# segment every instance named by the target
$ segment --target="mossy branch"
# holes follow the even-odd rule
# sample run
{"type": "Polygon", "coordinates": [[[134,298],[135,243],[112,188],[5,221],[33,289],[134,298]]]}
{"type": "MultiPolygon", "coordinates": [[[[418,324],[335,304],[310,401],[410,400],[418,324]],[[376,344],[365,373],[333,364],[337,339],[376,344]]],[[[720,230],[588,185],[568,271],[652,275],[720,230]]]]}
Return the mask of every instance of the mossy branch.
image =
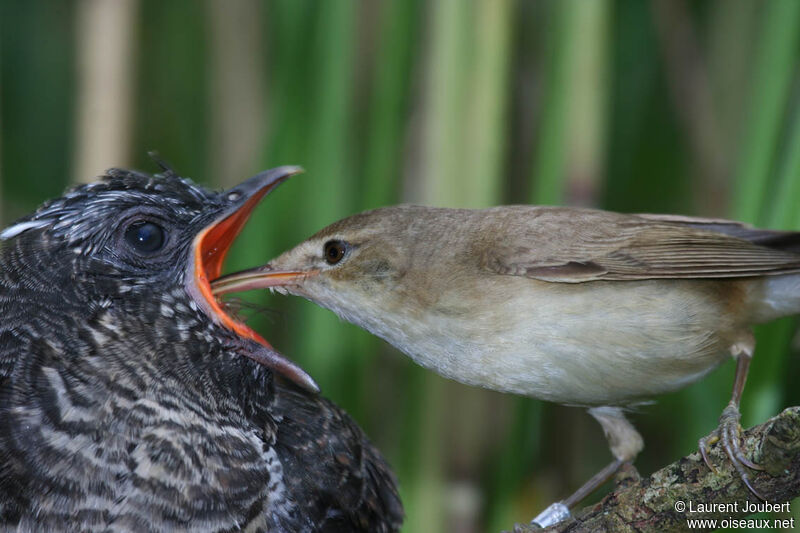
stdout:
{"type": "MultiPolygon", "coordinates": [[[[634,467],[627,467],[618,475],[616,488],[596,505],[577,511],[573,518],[544,530],[528,526],[516,526],[515,533],[567,532],[571,533],[611,531],[616,532],[641,532],[686,531],[688,519],[710,519],[741,518],[753,513],[744,509],[743,502],[761,503],[747,490],[719,444],[710,447],[710,458],[717,471],[713,473],[696,452],[673,463],[645,478],[640,478],[634,467]],[[730,504],[738,501],[737,509],[697,512],[698,504],[730,504]],[[678,501],[688,506],[685,512],[677,512],[678,501]],[[696,512],[688,512],[690,501],[696,512]]],[[[752,471],[751,479],[755,488],[772,503],[786,502],[800,496],[800,407],[791,407],[764,423],[749,429],[744,433],[743,450],[746,455],[765,468],[762,472],[752,471]]]]}

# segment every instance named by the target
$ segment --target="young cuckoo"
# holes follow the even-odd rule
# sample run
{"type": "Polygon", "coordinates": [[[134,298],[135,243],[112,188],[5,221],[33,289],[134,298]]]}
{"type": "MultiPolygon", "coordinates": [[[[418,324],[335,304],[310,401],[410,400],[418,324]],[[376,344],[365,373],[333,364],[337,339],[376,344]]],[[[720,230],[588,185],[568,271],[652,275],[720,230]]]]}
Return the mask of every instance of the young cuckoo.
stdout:
{"type": "Polygon", "coordinates": [[[216,193],[197,186],[167,170],[161,177],[114,169],[100,182],[78,187],[0,232],[0,525],[25,531],[218,531],[323,532],[344,531],[389,532],[398,530],[403,515],[392,472],[358,426],[340,409],[317,394],[313,379],[273,350],[262,337],[227,314],[211,295],[208,280],[218,276],[227,250],[259,199],[299,168],[282,167],[260,174],[229,190],[216,193]]]}

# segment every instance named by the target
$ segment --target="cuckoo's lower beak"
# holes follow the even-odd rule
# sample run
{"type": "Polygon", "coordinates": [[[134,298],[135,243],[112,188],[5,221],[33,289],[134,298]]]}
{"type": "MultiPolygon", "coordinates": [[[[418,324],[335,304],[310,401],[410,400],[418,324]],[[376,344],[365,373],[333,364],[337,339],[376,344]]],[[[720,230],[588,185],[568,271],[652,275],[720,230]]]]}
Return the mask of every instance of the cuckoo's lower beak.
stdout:
{"type": "Polygon", "coordinates": [[[224,260],[233,242],[262,198],[288,178],[303,171],[300,167],[284,166],[262,172],[239,185],[221,194],[230,205],[212,222],[195,237],[189,279],[189,290],[202,309],[218,323],[227,328],[232,330],[244,339],[257,343],[257,348],[244,350],[244,355],[260,363],[308,390],[316,392],[320,389],[311,377],[297,365],[273,349],[265,339],[245,324],[234,319],[225,312],[212,291],[210,280],[218,278],[222,270],[224,260]]]}
{"type": "Polygon", "coordinates": [[[257,289],[283,287],[294,285],[317,271],[284,271],[274,270],[268,265],[238,272],[221,277],[211,282],[211,290],[215,297],[230,293],[257,289]]]}

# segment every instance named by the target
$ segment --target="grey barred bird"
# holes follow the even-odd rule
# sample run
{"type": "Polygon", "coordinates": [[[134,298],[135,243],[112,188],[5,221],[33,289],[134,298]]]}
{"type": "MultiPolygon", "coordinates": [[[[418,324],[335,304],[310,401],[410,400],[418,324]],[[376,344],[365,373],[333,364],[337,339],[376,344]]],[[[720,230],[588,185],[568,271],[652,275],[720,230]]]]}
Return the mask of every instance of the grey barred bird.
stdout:
{"type": "Polygon", "coordinates": [[[101,182],[80,186],[0,232],[0,525],[22,531],[90,530],[115,531],[397,531],[403,514],[392,472],[362,431],[343,411],[317,394],[315,382],[298,367],[275,352],[262,337],[227,313],[211,295],[208,280],[218,277],[229,246],[260,199],[299,168],[283,167],[262,173],[220,194],[198,187],[170,170],[155,176],[124,170],[110,170],[101,182]]]}

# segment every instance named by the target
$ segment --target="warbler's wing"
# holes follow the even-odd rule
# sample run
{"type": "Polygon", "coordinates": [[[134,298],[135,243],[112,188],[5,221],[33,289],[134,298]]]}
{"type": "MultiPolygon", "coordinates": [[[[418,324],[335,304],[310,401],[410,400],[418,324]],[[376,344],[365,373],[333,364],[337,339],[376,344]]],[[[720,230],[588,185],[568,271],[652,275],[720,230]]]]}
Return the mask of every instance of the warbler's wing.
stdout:
{"type": "Polygon", "coordinates": [[[512,231],[502,233],[510,237],[489,246],[483,253],[484,267],[501,274],[525,276],[546,281],[574,283],[599,280],[631,280],[677,278],[726,278],[771,275],[800,271],[800,233],[762,230],[731,221],[666,215],[627,215],[593,210],[562,208],[539,208],[532,216],[506,220],[506,225],[514,226],[512,231]]]}

